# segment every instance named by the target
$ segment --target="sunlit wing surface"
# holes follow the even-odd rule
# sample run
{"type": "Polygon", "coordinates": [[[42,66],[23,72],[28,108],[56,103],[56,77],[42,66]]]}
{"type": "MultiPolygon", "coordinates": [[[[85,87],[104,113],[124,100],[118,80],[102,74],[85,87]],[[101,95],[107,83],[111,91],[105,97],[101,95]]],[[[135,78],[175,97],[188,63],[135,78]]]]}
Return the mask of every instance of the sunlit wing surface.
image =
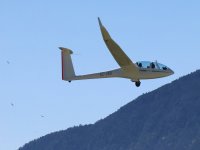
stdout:
{"type": "Polygon", "coordinates": [[[124,52],[120,47],[111,37],[106,29],[102,24],[99,18],[98,19],[102,35],[106,45],[113,56],[117,62],[121,67],[130,65],[131,63],[132,65],[132,61],[130,59],[124,52]]]}
{"type": "Polygon", "coordinates": [[[123,70],[127,72],[132,72],[133,74],[134,72],[136,79],[139,74],[138,68],[136,66],[131,60],[124,52],[120,47],[111,37],[106,29],[102,24],[100,18],[98,18],[99,23],[102,35],[106,45],[109,50],[116,61],[123,70]]]}

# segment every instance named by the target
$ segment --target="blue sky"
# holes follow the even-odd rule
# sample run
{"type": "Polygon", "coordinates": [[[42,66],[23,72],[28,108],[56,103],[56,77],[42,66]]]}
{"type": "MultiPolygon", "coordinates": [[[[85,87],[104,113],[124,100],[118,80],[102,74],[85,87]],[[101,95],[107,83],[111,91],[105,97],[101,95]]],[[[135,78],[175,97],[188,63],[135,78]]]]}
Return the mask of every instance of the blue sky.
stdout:
{"type": "Polygon", "coordinates": [[[64,129],[76,125],[93,123],[98,120],[103,118],[112,113],[141,94],[153,90],[182,76],[200,68],[199,54],[200,44],[200,18],[200,2],[196,0],[187,1],[177,0],[160,1],[156,0],[127,1],[105,0],[97,1],[91,0],[79,1],[75,0],[71,1],[67,0],[50,1],[44,0],[27,1],[23,0],[16,1],[6,0],[0,0],[0,14],[1,18],[0,27],[0,67],[1,71],[0,82],[0,149],[9,150],[16,149],[29,141],[44,135],[48,133],[64,129]],[[76,74],[83,74],[96,72],[118,68],[118,66],[107,49],[102,39],[97,20],[99,16],[113,38],[121,47],[133,61],[148,60],[152,61],[157,60],[173,69],[176,73],[170,77],[154,80],[142,81],[141,88],[136,88],[134,84],[128,80],[122,79],[104,79],[98,80],[76,81],[70,84],[61,80],[61,63],[59,46],[67,47],[74,51],[73,60],[76,74]],[[10,106],[12,102],[15,106],[10,106]]]}

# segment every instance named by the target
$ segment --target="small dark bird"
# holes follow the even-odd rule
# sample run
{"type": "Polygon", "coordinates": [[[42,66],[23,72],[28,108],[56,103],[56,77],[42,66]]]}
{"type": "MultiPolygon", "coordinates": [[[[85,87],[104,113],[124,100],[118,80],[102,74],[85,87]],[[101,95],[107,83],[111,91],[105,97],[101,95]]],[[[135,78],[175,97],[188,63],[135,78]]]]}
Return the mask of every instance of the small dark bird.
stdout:
{"type": "Polygon", "coordinates": [[[12,103],[10,103],[13,108],[14,104],[12,103]]]}
{"type": "Polygon", "coordinates": [[[43,117],[45,116],[41,115],[42,118],[45,118],[43,117]]]}
{"type": "Polygon", "coordinates": [[[6,63],[9,64],[11,63],[7,60],[6,63]]]}

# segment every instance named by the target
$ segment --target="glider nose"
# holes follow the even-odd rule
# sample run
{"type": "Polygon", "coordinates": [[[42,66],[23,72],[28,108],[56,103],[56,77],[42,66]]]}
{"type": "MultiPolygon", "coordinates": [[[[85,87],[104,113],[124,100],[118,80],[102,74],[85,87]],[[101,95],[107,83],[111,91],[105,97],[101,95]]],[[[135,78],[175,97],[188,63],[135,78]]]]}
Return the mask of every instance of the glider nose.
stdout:
{"type": "Polygon", "coordinates": [[[173,73],[175,72],[171,69],[169,69],[171,75],[175,74],[173,73]]]}

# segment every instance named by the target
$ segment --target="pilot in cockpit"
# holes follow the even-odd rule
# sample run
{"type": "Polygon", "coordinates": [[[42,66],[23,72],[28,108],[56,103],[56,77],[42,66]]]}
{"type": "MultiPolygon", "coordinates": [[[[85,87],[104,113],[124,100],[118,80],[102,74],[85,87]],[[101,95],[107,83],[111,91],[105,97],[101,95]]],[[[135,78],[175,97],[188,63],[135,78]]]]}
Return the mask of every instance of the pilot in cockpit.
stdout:
{"type": "Polygon", "coordinates": [[[155,69],[155,64],[152,62],[150,65],[151,68],[154,69],[155,69]]]}

